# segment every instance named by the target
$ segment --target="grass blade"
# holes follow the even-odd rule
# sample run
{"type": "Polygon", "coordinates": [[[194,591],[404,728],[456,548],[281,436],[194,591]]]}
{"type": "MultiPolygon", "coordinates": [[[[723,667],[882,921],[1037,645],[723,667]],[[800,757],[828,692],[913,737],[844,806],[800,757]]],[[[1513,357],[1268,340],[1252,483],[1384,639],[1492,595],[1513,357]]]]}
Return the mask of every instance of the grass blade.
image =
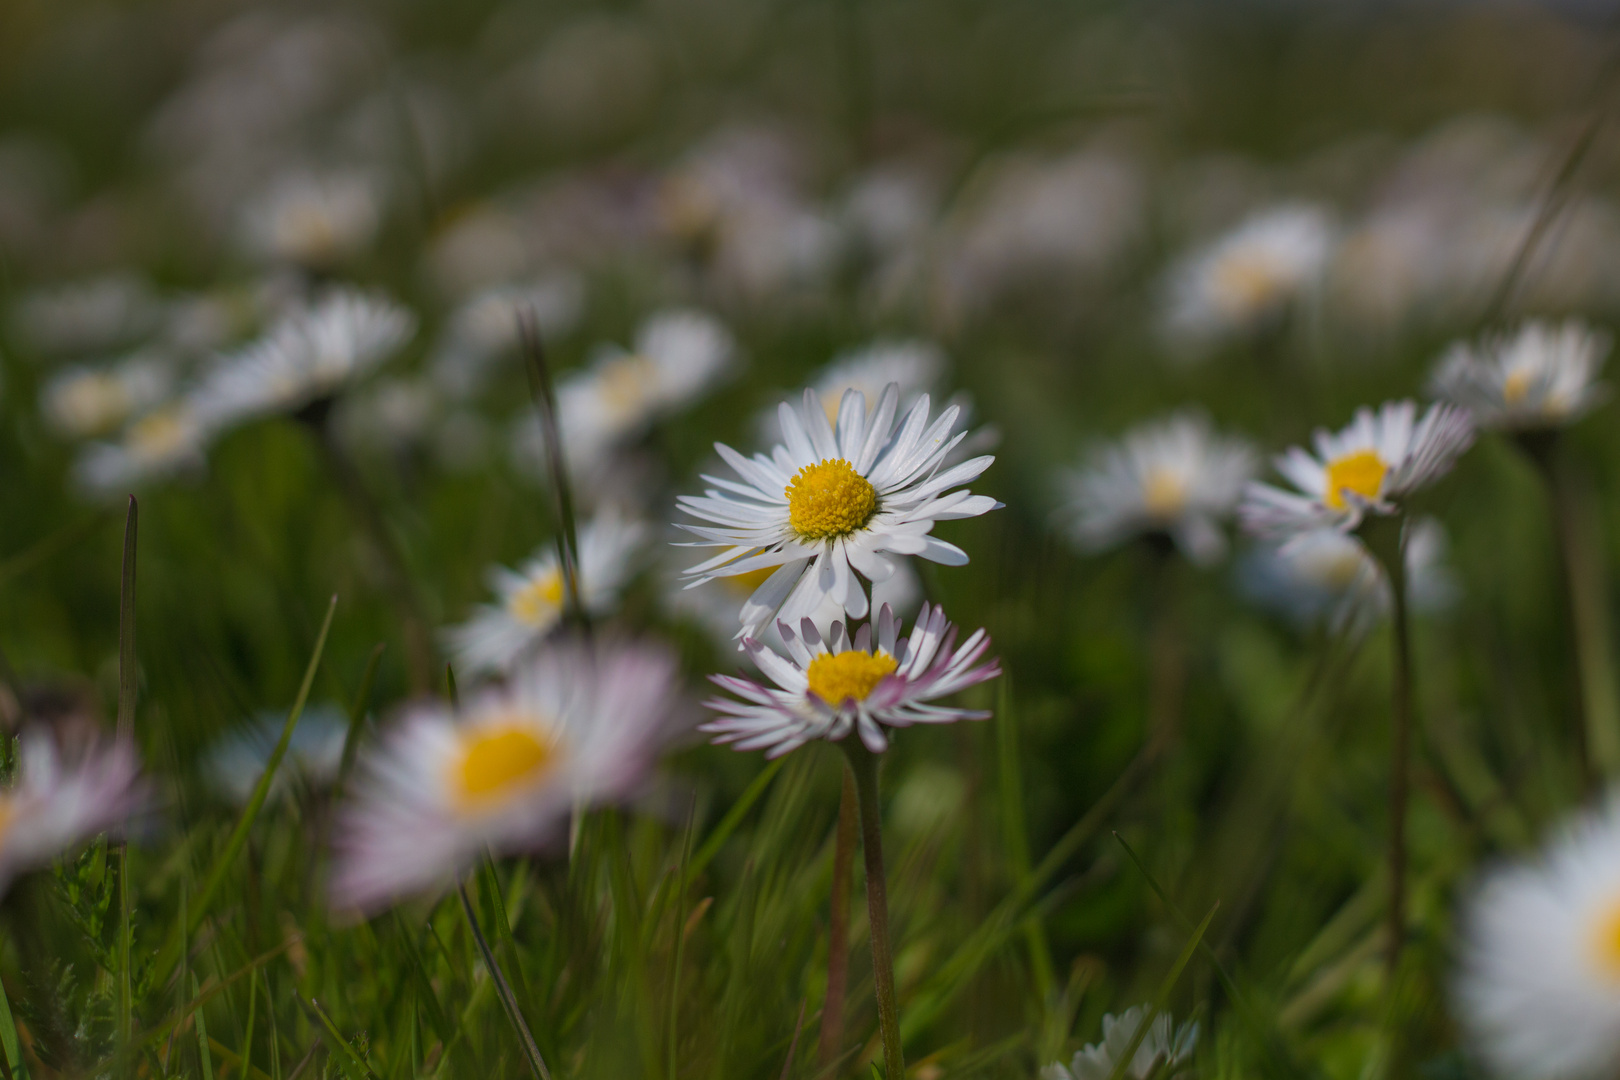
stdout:
{"type": "MultiPolygon", "coordinates": [[[[210,1051],[209,1041],[203,1009],[198,1008],[195,1014],[195,1021],[204,1080],[214,1080],[214,1073],[210,1051]]],[[[194,997],[200,996],[200,987],[194,972],[191,978],[192,993],[194,997]]]]}
{"type": "Polygon", "coordinates": [[[688,871],[693,876],[700,874],[738,827],[743,819],[761,797],[771,782],[789,760],[785,756],[771,761],[754,779],[730,808],[690,860],[688,871]]]}
{"type": "Polygon", "coordinates": [[[354,699],[349,710],[348,723],[339,769],[333,792],[342,793],[353,767],[364,722],[368,710],[378,668],[386,646],[384,642],[379,642],[373,649],[369,657],[354,699]]]}
{"type": "MultiPolygon", "coordinates": [[[[134,721],[139,679],[136,655],[136,588],[138,517],[139,510],[136,498],[132,495],[128,498],[121,573],[119,626],[119,684],[116,735],[120,743],[130,747],[134,741],[134,721]]],[[[116,954],[119,968],[116,981],[117,1034],[119,1048],[129,1047],[133,1037],[134,1025],[131,968],[133,948],[132,935],[132,906],[129,881],[127,844],[121,837],[116,843],[118,919],[116,954]]]]}
{"type": "Polygon", "coordinates": [[[365,1080],[379,1080],[375,1073],[365,1063],[347,1040],[339,1031],[326,1012],[314,998],[308,1000],[310,1010],[318,1020],[330,1045],[345,1067],[344,1071],[365,1080]]]}
{"type": "Polygon", "coordinates": [[[18,1035],[8,999],[3,987],[0,987],[0,1042],[8,1079],[25,1080],[28,1074],[26,1065],[21,1055],[18,1035]]]}
{"type": "Polygon", "coordinates": [[[517,1034],[531,1071],[542,1080],[551,1080],[550,1074],[518,1005],[510,984],[498,963],[479,925],[464,883],[458,883],[458,891],[464,913],[480,953],[491,975],[491,980],[517,1034]]]}

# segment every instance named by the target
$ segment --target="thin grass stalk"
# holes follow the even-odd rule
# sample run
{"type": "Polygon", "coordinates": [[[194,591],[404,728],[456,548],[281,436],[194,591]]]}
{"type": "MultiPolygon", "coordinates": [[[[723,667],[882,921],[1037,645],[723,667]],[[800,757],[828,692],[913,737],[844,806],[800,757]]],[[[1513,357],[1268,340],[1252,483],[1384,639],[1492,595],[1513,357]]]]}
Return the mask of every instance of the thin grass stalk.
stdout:
{"type": "Polygon", "coordinates": [[[865,868],[875,994],[885,1061],[885,1074],[888,1080],[902,1080],[905,1071],[890,933],[882,843],[878,775],[879,757],[868,749],[852,734],[840,742],[854,777],[859,808],[865,868]]]}
{"type": "Polygon", "coordinates": [[[849,952],[849,900],[859,813],[855,781],[847,766],[842,771],[839,817],[836,828],[831,888],[828,945],[827,983],[818,1044],[818,1064],[825,1071],[839,1058],[844,1034],[849,952]]]}
{"type": "Polygon", "coordinates": [[[464,882],[458,882],[457,888],[463,912],[478,949],[490,974],[498,996],[519,1039],[526,1061],[534,1075],[542,1080],[550,1080],[550,1074],[509,983],[480,927],[464,882]]]}
{"type": "Polygon", "coordinates": [[[592,630],[590,616],[582,601],[577,523],[568,471],[557,418],[554,383],[538,326],[538,316],[531,308],[519,313],[517,323],[519,338],[546,453],[546,466],[550,474],[556,505],[559,556],[563,570],[569,616],[588,633],[592,630]]]}
{"type": "Polygon", "coordinates": [[[678,878],[678,894],[674,917],[675,943],[674,941],[667,1029],[667,1080],[676,1080],[678,1073],[678,1054],[680,979],[683,961],[687,919],[686,902],[689,864],[692,852],[692,840],[695,823],[696,797],[695,793],[689,808],[686,828],[684,832],[678,878]]]}
{"type": "MultiPolygon", "coordinates": [[[[122,561],[119,628],[119,685],[116,737],[125,748],[132,750],[134,742],[134,720],[139,680],[136,653],[136,587],[138,520],[138,501],[132,494],[128,499],[122,561]]],[[[119,970],[116,977],[117,1046],[120,1051],[126,1050],[133,1040],[134,1026],[131,968],[133,950],[132,937],[132,904],[129,881],[127,840],[120,834],[111,848],[116,853],[118,918],[116,953],[119,970]]]]}

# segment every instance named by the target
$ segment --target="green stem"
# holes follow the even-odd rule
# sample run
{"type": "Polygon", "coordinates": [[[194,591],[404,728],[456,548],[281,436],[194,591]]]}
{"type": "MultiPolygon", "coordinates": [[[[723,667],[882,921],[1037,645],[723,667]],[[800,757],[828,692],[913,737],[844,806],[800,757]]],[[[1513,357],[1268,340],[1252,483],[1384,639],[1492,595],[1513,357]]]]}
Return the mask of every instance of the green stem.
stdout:
{"type": "Polygon", "coordinates": [[[825,1071],[838,1059],[842,1047],[848,967],[849,894],[859,811],[853,774],[846,768],[843,772],[839,815],[836,829],[831,888],[826,996],[822,1013],[818,1054],[819,1066],[825,1071]]]}
{"type": "Polygon", "coordinates": [[[885,870],[883,861],[878,776],[879,757],[870,752],[853,733],[840,743],[854,776],[859,810],[865,866],[875,994],[884,1053],[886,1080],[902,1080],[905,1068],[893,971],[893,958],[889,928],[885,870]]]}

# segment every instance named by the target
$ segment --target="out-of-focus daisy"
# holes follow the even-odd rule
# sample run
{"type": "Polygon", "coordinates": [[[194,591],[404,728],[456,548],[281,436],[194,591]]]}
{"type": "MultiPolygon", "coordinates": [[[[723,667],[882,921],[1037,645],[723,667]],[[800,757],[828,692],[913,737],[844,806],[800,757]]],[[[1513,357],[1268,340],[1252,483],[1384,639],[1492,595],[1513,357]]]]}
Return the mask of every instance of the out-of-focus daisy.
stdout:
{"type": "Polygon", "coordinates": [[[697,399],[727,371],[735,356],[735,343],[729,331],[715,317],[693,310],[670,310],[651,315],[638,330],[633,351],[611,348],[601,351],[589,369],[562,381],[558,388],[558,419],[570,463],[587,468],[615,445],[639,435],[654,420],[697,399]]]}
{"type": "Polygon", "coordinates": [[[1489,871],[1466,902],[1462,915],[1461,965],[1454,983],[1454,1006],[1475,1050],[1501,1075],[1558,1078],[1610,1077],[1620,1065],[1620,800],[1612,795],[1604,809],[1575,818],[1535,857],[1489,871]]]}
{"type": "Polygon", "coordinates": [[[319,174],[303,170],[278,177],[244,210],[243,235],[247,247],[258,256],[317,270],[328,269],[356,256],[370,245],[380,224],[382,208],[381,192],[374,179],[356,171],[319,174]]]}
{"type": "Polygon", "coordinates": [[[1447,403],[1432,405],[1419,421],[1412,401],[1388,402],[1376,412],[1369,408],[1359,409],[1350,425],[1336,434],[1319,428],[1314,436],[1315,455],[1297,446],[1275,460],[1276,468],[1298,489],[1297,493],[1259,482],[1249,484],[1238,513],[1245,527],[1258,535],[1278,539],[1325,526],[1352,532],[1367,514],[1388,515],[1398,512],[1405,497],[1430,484],[1449,471],[1475,438],[1469,411],[1447,403]]]}
{"type": "Polygon", "coordinates": [[[1226,539],[1218,524],[1230,516],[1257,467],[1256,453],[1245,440],[1219,435],[1203,412],[1184,411],[1129,431],[1120,442],[1094,450],[1087,465],[1063,478],[1074,540],[1085,550],[1102,550],[1138,534],[1169,536],[1186,556],[1205,565],[1221,557],[1226,551],[1226,539]]]}
{"type": "Polygon", "coordinates": [[[956,631],[939,607],[922,606],[909,639],[900,638],[900,623],[887,605],[880,610],[875,626],[865,623],[851,638],[842,622],[835,622],[825,639],[810,619],[803,619],[796,630],[783,623],[778,627],[788,655],[782,656],[753,638],[744,639],[745,650],[774,687],[741,677],[714,675],[710,680],[743,700],[716,697],[705,704],[722,717],[699,728],[741,751],[764,749],[767,757],[776,758],[814,739],[841,740],[853,731],[867,749],[876,754],[888,748],[886,729],[988,718],[988,712],[936,705],[934,701],[1000,675],[999,660],[976,666],[991,643],[981,628],[956,647],[956,631]]]}
{"type": "Polygon", "coordinates": [[[451,317],[447,331],[436,348],[430,368],[434,381],[456,396],[466,396],[481,389],[494,362],[519,346],[519,318],[533,317],[542,340],[548,344],[572,331],[584,308],[585,290],[583,282],[576,274],[561,272],[522,283],[498,285],[482,290],[459,306],[451,317]]]}
{"type": "Polygon", "coordinates": [[[127,821],[142,803],[136,754],[122,742],[93,745],[76,755],[65,755],[48,735],[29,731],[20,739],[18,771],[11,786],[0,790],[0,893],[4,892],[18,874],[40,866],[98,834],[127,821]]]}
{"type": "Polygon", "coordinates": [[[779,568],[748,598],[739,615],[746,634],[755,635],[775,617],[792,624],[816,611],[829,596],[854,620],[864,617],[869,609],[861,578],[877,583],[893,575],[894,563],[884,555],[911,555],[952,566],[969,561],[961,549],[929,535],[937,521],[979,516],[1001,504],[958,487],[978,477],[995,459],[988,455],[940,469],[967,432],[955,432],[960,409],[950,406],[930,425],[930,399],[923,395],[903,417],[897,416],[898,387],[891,383],[871,409],[859,391],[846,392],[834,426],[828,419],[816,392],[808,389],[798,411],[784,403],[778,411],[785,442],[751,459],[720,443],[715,448],[740,479],[703,478],[713,485],[701,496],[680,496],[680,509],[701,523],[680,526],[700,539],[692,545],[723,548],[718,555],[685,571],[693,584],[770,567],[779,568]]]}
{"type": "Polygon", "coordinates": [[[1313,288],[1321,276],[1333,245],[1333,227],[1322,209],[1305,205],[1289,205],[1253,216],[1208,247],[1189,256],[1173,270],[1169,282],[1167,325],[1173,337],[1197,343],[1256,328],[1279,316],[1289,304],[1313,288]]]}
{"type": "Polygon", "coordinates": [[[1460,342],[1451,345],[1431,381],[1436,395],[1468,409],[1481,427],[1521,431],[1560,427],[1581,418],[1607,398],[1607,387],[1595,379],[1611,344],[1610,336],[1573,319],[1557,325],[1532,320],[1514,334],[1487,338],[1476,345],[1460,342]]]}
{"type": "Polygon", "coordinates": [[[346,385],[368,373],[404,345],[416,331],[416,316],[382,295],[338,287],[323,294],[310,305],[300,305],[277,321],[263,337],[236,354],[223,359],[204,379],[196,394],[197,407],[208,421],[220,425],[277,412],[290,412],[332,396],[346,385]]]}
{"type": "MultiPolygon", "coordinates": [[[[835,423],[843,395],[851,389],[858,391],[869,401],[876,401],[889,383],[899,386],[901,410],[909,409],[922,393],[933,393],[946,365],[943,351],[934,343],[918,339],[905,340],[880,340],[841,353],[812,377],[810,387],[819,397],[830,422],[835,423]]],[[[774,406],[761,413],[757,427],[765,442],[776,442],[782,439],[778,409],[774,406]]]]}
{"type": "Polygon", "coordinates": [[[204,453],[215,431],[188,399],[182,399],[158,407],[131,423],[116,442],[97,442],[85,447],[75,465],[75,479],[89,493],[100,496],[116,495],[144,482],[200,468],[204,461],[204,453]]]}
{"type": "Polygon", "coordinates": [[[355,798],[341,814],[335,844],[338,856],[332,896],[338,907],[370,909],[403,895],[444,884],[468,867],[484,850],[509,851],[542,847],[574,810],[628,796],[651,763],[668,726],[678,694],[674,659],[660,647],[599,641],[594,648],[571,643],[548,646],[511,673],[506,683],[467,696],[458,715],[442,702],[419,703],[361,760],[355,798]]]}
{"type": "MultiPolygon", "coordinates": [[[[1305,625],[1323,620],[1333,631],[1363,632],[1390,613],[1393,601],[1388,580],[1378,562],[1357,538],[1327,527],[1301,534],[1276,547],[1256,551],[1242,561],[1239,571],[1241,586],[1255,601],[1305,625]]],[[[1404,543],[1406,585],[1411,606],[1416,611],[1433,611],[1447,606],[1456,596],[1457,582],[1444,564],[1447,542],[1443,527],[1431,517],[1412,521],[1404,543]]]]}
{"type": "MultiPolygon", "coordinates": [[[[206,755],[206,774],[209,782],[223,795],[236,804],[246,804],[259,781],[282,732],[287,717],[279,712],[268,712],[221,738],[206,755]]],[[[311,788],[326,788],[337,778],[348,727],[342,711],[332,704],[309,707],[300,718],[289,743],[287,752],[272,784],[272,795],[286,789],[292,775],[311,788]]]]}
{"type": "MultiPolygon", "coordinates": [[[[518,572],[499,566],[490,569],[489,581],[498,603],[480,606],[469,621],[446,630],[445,638],[457,668],[469,672],[504,672],[560,625],[568,600],[567,585],[555,544],[542,547],[518,572]]],[[[622,588],[637,567],[636,557],[647,534],[642,523],[627,521],[607,511],[579,530],[580,601],[591,615],[602,615],[610,611],[622,588]]]]}
{"type": "MultiPolygon", "coordinates": [[[[1055,1063],[1042,1070],[1042,1080],[1110,1080],[1119,1062],[1123,1059],[1147,1014],[1146,1006],[1135,1006],[1118,1016],[1106,1015],[1103,1020],[1103,1040],[1077,1052],[1068,1067],[1055,1063]]],[[[1172,1076],[1188,1063],[1197,1042],[1198,1024],[1190,1021],[1176,1028],[1168,1013],[1157,1015],[1125,1070],[1124,1075],[1138,1080],[1172,1076]]]]}
{"type": "Polygon", "coordinates": [[[80,439],[101,436],[117,429],[131,416],[151,408],[168,396],[173,382],[173,366],[163,357],[143,352],[105,368],[74,366],[55,374],[45,385],[41,393],[41,411],[52,428],[65,438],[80,439]]]}

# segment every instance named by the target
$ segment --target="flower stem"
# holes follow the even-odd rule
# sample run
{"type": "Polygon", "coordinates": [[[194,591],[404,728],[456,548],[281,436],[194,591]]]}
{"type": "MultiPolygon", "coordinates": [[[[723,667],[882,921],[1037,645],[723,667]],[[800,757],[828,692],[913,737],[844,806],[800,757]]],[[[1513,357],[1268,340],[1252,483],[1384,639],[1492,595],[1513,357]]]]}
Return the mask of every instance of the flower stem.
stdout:
{"type": "Polygon", "coordinates": [[[882,847],[878,776],[879,757],[867,749],[854,734],[841,741],[854,778],[858,803],[865,865],[875,994],[884,1053],[886,1080],[903,1080],[904,1064],[894,978],[882,847]]]}
{"type": "Polygon", "coordinates": [[[849,894],[859,812],[853,773],[847,768],[842,771],[842,785],[832,871],[826,997],[823,1005],[818,1051],[819,1066],[824,1070],[828,1069],[840,1055],[842,1045],[848,969],[849,894]]]}
{"type": "Polygon", "coordinates": [[[1392,986],[1399,965],[1406,932],[1406,819],[1409,799],[1410,751],[1413,711],[1409,609],[1405,562],[1404,514],[1385,517],[1369,517],[1360,530],[1361,537],[1384,570],[1391,589],[1393,634],[1391,763],[1389,781],[1389,899],[1387,916],[1386,973],[1392,986]]]}

